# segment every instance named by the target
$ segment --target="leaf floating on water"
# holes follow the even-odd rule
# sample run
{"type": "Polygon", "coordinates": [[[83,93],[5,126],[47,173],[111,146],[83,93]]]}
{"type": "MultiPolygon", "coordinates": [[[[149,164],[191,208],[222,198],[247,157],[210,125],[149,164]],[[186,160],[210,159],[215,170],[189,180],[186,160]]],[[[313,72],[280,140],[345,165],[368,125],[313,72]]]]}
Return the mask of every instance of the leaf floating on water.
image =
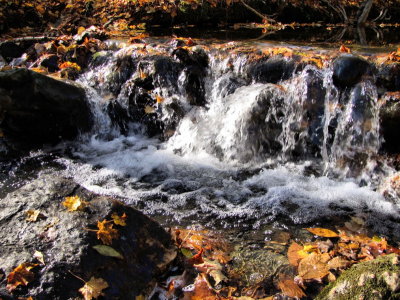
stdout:
{"type": "Polygon", "coordinates": [[[41,215],[41,214],[40,210],[30,210],[26,211],[26,221],[32,222],[36,222],[41,215]]]}
{"type": "Polygon", "coordinates": [[[39,251],[35,251],[33,255],[33,257],[37,259],[41,264],[45,265],[44,257],[43,253],[39,251]]]}
{"type": "Polygon", "coordinates": [[[308,231],[314,234],[315,235],[322,237],[326,237],[328,238],[335,237],[339,237],[339,235],[333,231],[328,229],[320,228],[304,228],[308,231]]]}
{"type": "Polygon", "coordinates": [[[73,196],[71,197],[65,197],[65,201],[62,203],[64,207],[66,207],[68,211],[72,212],[73,211],[82,210],[86,207],[88,203],[87,202],[82,200],[79,196],[73,196]]]}
{"type": "Polygon", "coordinates": [[[98,297],[103,295],[103,290],[109,287],[108,283],[103,279],[101,278],[90,277],[92,278],[87,282],[85,284],[82,288],[79,289],[79,291],[83,296],[85,300],[97,299],[98,297]]]}
{"type": "Polygon", "coordinates": [[[7,289],[10,293],[11,292],[20,285],[24,285],[25,286],[34,279],[34,273],[30,271],[33,268],[37,266],[37,264],[27,263],[22,263],[10,273],[7,277],[7,289]]]}
{"type": "Polygon", "coordinates": [[[97,224],[98,228],[97,233],[97,238],[101,240],[104,244],[109,245],[111,245],[113,239],[118,239],[119,235],[119,234],[118,230],[113,228],[113,224],[109,223],[112,221],[103,220],[102,222],[98,221],[97,224]]]}
{"type": "Polygon", "coordinates": [[[117,215],[119,214],[113,213],[111,216],[113,220],[114,224],[122,226],[126,226],[127,225],[126,223],[127,215],[124,213],[120,216],[117,215]]]}
{"type": "Polygon", "coordinates": [[[92,247],[99,253],[104,256],[115,257],[115,258],[124,259],[124,257],[117,251],[113,248],[109,246],[105,245],[97,245],[92,247]]]}

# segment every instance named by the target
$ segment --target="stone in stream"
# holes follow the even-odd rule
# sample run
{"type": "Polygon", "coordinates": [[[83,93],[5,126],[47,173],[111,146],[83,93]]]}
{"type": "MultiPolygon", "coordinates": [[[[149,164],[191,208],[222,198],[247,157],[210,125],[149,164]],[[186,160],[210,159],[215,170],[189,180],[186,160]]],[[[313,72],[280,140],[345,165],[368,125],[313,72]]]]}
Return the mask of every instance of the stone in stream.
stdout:
{"type": "Polygon", "coordinates": [[[295,62],[292,60],[288,60],[284,58],[276,57],[272,57],[267,60],[263,62],[257,62],[253,64],[249,67],[249,73],[252,78],[257,82],[266,83],[278,83],[279,81],[289,79],[292,75],[295,69],[295,62]]]}
{"type": "Polygon", "coordinates": [[[380,66],[379,71],[377,75],[377,85],[378,89],[385,91],[396,91],[400,90],[400,63],[393,63],[389,64],[382,64],[382,66],[380,66]]]}
{"type": "Polygon", "coordinates": [[[0,127],[5,137],[15,149],[30,149],[41,146],[45,143],[56,143],[65,139],[73,139],[81,132],[88,131],[91,127],[92,122],[91,115],[86,99],[84,90],[78,86],[57,80],[26,69],[12,69],[14,70],[0,72],[0,127]]]}
{"type": "Polygon", "coordinates": [[[357,56],[349,54],[344,54],[335,59],[333,63],[333,77],[332,75],[334,85],[341,88],[351,87],[361,81],[362,77],[371,71],[371,65],[365,60],[357,56]]]}
{"type": "Polygon", "coordinates": [[[400,126],[400,101],[399,96],[395,94],[388,93],[383,96],[384,101],[381,107],[379,112],[380,122],[380,127],[384,140],[382,146],[382,150],[391,153],[400,153],[400,141],[398,137],[398,129],[400,126]]]}
{"type": "Polygon", "coordinates": [[[19,265],[25,263],[38,264],[31,271],[34,275],[26,286],[19,285],[11,293],[6,289],[7,279],[2,280],[0,284],[0,299],[21,299],[18,297],[32,297],[37,300],[54,299],[77,299],[82,297],[78,290],[84,286],[83,278],[87,283],[92,277],[104,279],[109,286],[102,291],[105,299],[134,299],[146,288],[150,288],[156,277],[163,272],[176,255],[176,251],[169,234],[157,223],[136,210],[112,198],[96,195],[84,189],[69,179],[56,177],[52,175],[41,175],[39,178],[0,199],[0,238],[2,245],[0,249],[0,272],[7,277],[19,265]],[[97,222],[107,220],[118,232],[118,236],[112,239],[108,249],[97,237],[97,222]],[[69,212],[62,204],[66,197],[76,195],[87,202],[84,208],[69,212]],[[124,226],[113,223],[113,214],[120,216],[126,215],[124,226]],[[27,220],[28,212],[39,211],[38,219],[27,220]],[[43,254],[44,264],[34,257],[35,250],[43,254]],[[102,255],[100,250],[105,250],[117,257],[102,255]]]}
{"type": "Polygon", "coordinates": [[[385,256],[381,256],[378,258],[370,261],[358,263],[341,274],[337,280],[331,283],[323,289],[321,293],[314,299],[319,300],[347,300],[351,299],[376,300],[382,299],[389,300],[400,299],[400,257],[394,254],[392,254],[385,256]]]}
{"type": "Polygon", "coordinates": [[[8,41],[0,43],[0,54],[6,61],[10,62],[13,58],[17,58],[21,56],[24,52],[22,48],[18,45],[15,43],[11,41],[8,41]]]}

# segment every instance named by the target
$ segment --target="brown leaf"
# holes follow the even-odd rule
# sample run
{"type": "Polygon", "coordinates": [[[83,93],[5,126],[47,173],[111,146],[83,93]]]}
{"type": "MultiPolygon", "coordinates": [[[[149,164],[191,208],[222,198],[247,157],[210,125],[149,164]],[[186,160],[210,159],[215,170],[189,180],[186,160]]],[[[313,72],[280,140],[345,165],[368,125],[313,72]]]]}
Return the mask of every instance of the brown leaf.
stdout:
{"type": "Polygon", "coordinates": [[[214,300],[218,299],[218,296],[214,293],[207,280],[204,274],[199,274],[196,279],[194,283],[194,290],[189,293],[188,298],[184,298],[186,299],[197,300],[214,300]]]}
{"type": "Polygon", "coordinates": [[[104,220],[102,222],[98,221],[97,224],[98,228],[97,233],[97,238],[101,240],[104,244],[109,245],[111,245],[113,239],[118,239],[119,235],[119,234],[118,230],[113,228],[113,224],[109,223],[112,221],[108,221],[104,220]]]}
{"type": "Polygon", "coordinates": [[[290,246],[288,250],[288,259],[290,264],[294,266],[298,266],[300,261],[305,257],[301,255],[300,256],[299,251],[303,250],[303,247],[295,242],[293,242],[290,246]]]}
{"type": "Polygon", "coordinates": [[[347,47],[343,45],[341,45],[339,49],[340,52],[345,53],[351,53],[351,50],[347,47]]]}
{"type": "Polygon", "coordinates": [[[352,263],[346,259],[342,257],[338,256],[333,258],[327,263],[328,268],[331,269],[335,270],[340,269],[345,269],[351,265],[352,263]]]}
{"type": "Polygon", "coordinates": [[[39,210],[29,210],[25,212],[26,214],[26,221],[32,222],[36,222],[39,217],[40,217],[41,213],[39,210]]]}
{"type": "Polygon", "coordinates": [[[293,278],[284,275],[280,275],[279,278],[278,287],[282,292],[285,295],[289,297],[302,299],[301,298],[306,296],[306,295],[302,289],[294,282],[293,278]]]}
{"type": "Polygon", "coordinates": [[[99,296],[103,295],[102,291],[108,287],[110,286],[108,284],[104,279],[100,278],[91,277],[91,279],[87,282],[85,284],[82,288],[79,289],[79,291],[83,296],[85,300],[97,299],[99,296]]]}
{"type": "Polygon", "coordinates": [[[82,200],[79,196],[73,196],[71,197],[65,197],[65,201],[62,203],[64,207],[66,207],[68,211],[72,212],[73,211],[82,210],[86,207],[88,203],[87,202],[82,200]]]}
{"type": "Polygon", "coordinates": [[[314,234],[315,235],[322,237],[329,237],[327,238],[335,237],[339,237],[339,235],[333,231],[328,229],[320,228],[304,228],[308,231],[314,234]]]}
{"type": "Polygon", "coordinates": [[[327,263],[330,259],[330,255],[326,253],[322,254],[313,253],[300,261],[298,269],[299,275],[305,280],[317,280],[319,281],[327,275],[329,274],[329,269],[327,263]]]}
{"type": "Polygon", "coordinates": [[[20,285],[24,285],[25,286],[34,279],[34,273],[30,271],[30,270],[36,266],[37,266],[37,264],[27,263],[22,263],[10,273],[7,277],[7,289],[10,293],[11,292],[20,285]]]}
{"type": "Polygon", "coordinates": [[[124,213],[120,216],[117,215],[119,214],[113,213],[111,216],[113,220],[114,224],[122,226],[126,226],[127,225],[126,223],[127,215],[124,213]]]}

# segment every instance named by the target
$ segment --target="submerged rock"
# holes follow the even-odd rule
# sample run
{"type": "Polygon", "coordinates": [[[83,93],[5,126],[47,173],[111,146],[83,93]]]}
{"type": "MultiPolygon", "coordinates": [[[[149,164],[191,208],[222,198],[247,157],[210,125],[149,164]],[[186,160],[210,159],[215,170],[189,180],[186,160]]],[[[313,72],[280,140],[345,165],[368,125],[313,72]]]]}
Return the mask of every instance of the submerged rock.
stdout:
{"type": "Polygon", "coordinates": [[[362,77],[370,71],[371,66],[367,61],[357,56],[353,55],[346,54],[340,56],[334,60],[333,65],[333,83],[338,87],[342,88],[351,87],[360,82],[362,77]]]}
{"type": "Polygon", "coordinates": [[[1,273],[7,276],[19,265],[25,263],[38,264],[31,271],[34,275],[26,286],[18,285],[11,293],[6,289],[7,280],[3,280],[0,285],[0,297],[9,297],[13,299],[30,296],[36,299],[76,299],[82,295],[77,291],[85,285],[81,278],[86,282],[93,277],[103,279],[109,286],[102,291],[105,299],[133,299],[152,283],[156,276],[162,272],[175,257],[176,252],[169,235],[160,225],[136,210],[108,197],[95,195],[89,192],[68,179],[44,175],[38,179],[10,194],[0,201],[0,237],[2,244],[0,251],[0,263],[1,273]],[[105,219],[118,233],[108,246],[98,239],[97,224],[105,219]],[[81,210],[69,211],[62,204],[66,196],[76,196],[87,202],[81,210]],[[116,215],[122,217],[127,225],[112,220],[116,215]],[[37,219],[28,217],[38,211],[37,219]],[[44,259],[40,263],[40,255],[44,259]]]}
{"type": "Polygon", "coordinates": [[[29,149],[40,146],[45,143],[55,143],[65,139],[73,139],[81,132],[85,132],[91,128],[91,114],[86,99],[84,90],[77,86],[60,81],[54,79],[26,69],[16,69],[8,71],[0,72],[0,127],[8,141],[16,148],[20,148],[29,149]]]}
{"type": "Polygon", "coordinates": [[[6,61],[10,62],[13,58],[17,58],[21,56],[24,52],[22,48],[15,43],[10,41],[8,41],[0,43],[0,54],[6,61]]]}
{"type": "Polygon", "coordinates": [[[273,57],[263,62],[258,62],[254,65],[250,67],[249,72],[251,76],[256,82],[267,83],[276,83],[282,80],[289,79],[292,75],[295,68],[295,64],[293,60],[289,60],[282,58],[277,57],[273,57]]]}
{"type": "Polygon", "coordinates": [[[347,270],[335,281],[326,286],[322,291],[315,299],[318,300],[344,300],[355,299],[372,300],[383,299],[388,300],[393,299],[400,299],[400,257],[394,254],[382,256],[374,260],[359,263],[347,270]]]}

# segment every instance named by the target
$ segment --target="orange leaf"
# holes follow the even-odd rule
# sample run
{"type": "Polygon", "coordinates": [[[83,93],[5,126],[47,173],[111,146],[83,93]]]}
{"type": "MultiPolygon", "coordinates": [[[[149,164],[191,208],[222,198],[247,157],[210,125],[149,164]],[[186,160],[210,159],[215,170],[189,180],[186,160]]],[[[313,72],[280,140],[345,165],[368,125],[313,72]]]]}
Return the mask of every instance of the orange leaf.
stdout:
{"type": "Polygon", "coordinates": [[[164,100],[164,98],[158,95],[156,95],[156,102],[158,103],[162,103],[164,100]]]}
{"type": "Polygon", "coordinates": [[[113,224],[109,223],[112,221],[108,221],[104,220],[102,222],[98,221],[97,224],[98,228],[97,233],[97,238],[100,239],[103,243],[107,245],[111,245],[113,239],[118,239],[119,235],[119,231],[113,228],[113,224]]]}
{"type": "Polygon", "coordinates": [[[37,264],[27,263],[22,263],[10,273],[7,277],[7,289],[10,293],[11,292],[20,285],[24,285],[25,286],[34,279],[34,273],[30,271],[30,270],[36,266],[37,266],[37,264]]]}
{"type": "Polygon", "coordinates": [[[333,231],[328,229],[320,228],[304,228],[308,231],[314,234],[315,235],[322,237],[329,237],[327,238],[334,237],[339,237],[339,235],[333,231]]]}
{"type": "Polygon", "coordinates": [[[79,292],[83,295],[85,300],[97,299],[98,297],[103,295],[102,290],[107,288],[109,286],[107,282],[101,278],[90,277],[92,278],[87,282],[85,284],[82,288],[79,289],[79,292]]]}
{"type": "Polygon", "coordinates": [[[351,53],[351,50],[347,47],[343,45],[341,45],[339,49],[340,52],[345,53],[351,53]]]}
{"type": "Polygon", "coordinates": [[[59,68],[62,69],[68,68],[72,68],[79,72],[80,70],[81,72],[81,67],[77,64],[72,62],[66,61],[68,62],[65,62],[59,65],[59,68]]]}
{"type": "Polygon", "coordinates": [[[204,263],[204,261],[202,257],[202,255],[204,251],[202,248],[201,250],[190,259],[189,260],[190,263],[195,264],[200,264],[204,263]]]}
{"type": "Polygon", "coordinates": [[[302,260],[299,264],[298,270],[299,272],[299,276],[304,280],[317,280],[319,281],[327,275],[329,274],[329,269],[327,263],[330,259],[330,255],[326,253],[322,254],[312,253],[307,257],[302,260]]]}
{"type": "Polygon", "coordinates": [[[295,242],[293,242],[290,246],[288,250],[288,259],[290,264],[294,266],[298,266],[300,261],[305,257],[300,255],[299,252],[303,250],[303,247],[295,242]]]}
{"type": "Polygon", "coordinates": [[[279,278],[278,287],[282,292],[285,295],[289,297],[299,299],[306,296],[306,295],[302,289],[294,282],[293,278],[288,277],[284,275],[280,275],[279,278]]]}

